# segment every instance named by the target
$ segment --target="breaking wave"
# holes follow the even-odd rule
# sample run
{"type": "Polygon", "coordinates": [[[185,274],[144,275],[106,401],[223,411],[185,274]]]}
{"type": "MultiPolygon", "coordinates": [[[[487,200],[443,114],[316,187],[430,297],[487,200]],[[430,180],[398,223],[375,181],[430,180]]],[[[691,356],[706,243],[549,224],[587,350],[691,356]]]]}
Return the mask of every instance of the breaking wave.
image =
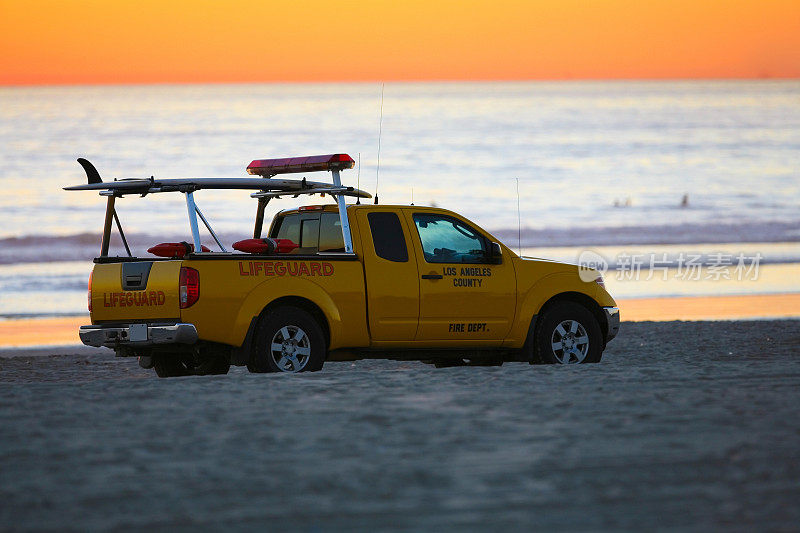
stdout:
{"type": "MultiPolygon", "coordinates": [[[[697,244],[800,242],[800,221],[791,223],[784,222],[728,224],[627,226],[621,227],[602,226],[558,228],[521,228],[521,247],[526,248],[571,246],[587,246],[697,244]]],[[[100,236],[92,232],[58,236],[44,235],[30,235],[0,239],[0,264],[34,263],[91,260],[99,254],[100,236]]],[[[134,234],[126,236],[134,254],[146,254],[146,249],[161,242],[176,242],[190,239],[186,234],[162,235],[134,234]]],[[[501,228],[491,231],[495,236],[514,249],[518,246],[518,228],[501,228]]],[[[112,237],[111,255],[127,255],[119,238],[115,233],[112,237]]],[[[220,234],[221,241],[228,247],[235,241],[250,237],[243,234],[220,234]]],[[[203,242],[213,250],[217,248],[210,237],[204,235],[203,242]]],[[[800,250],[796,258],[782,257],[780,261],[800,261],[800,250]]]]}

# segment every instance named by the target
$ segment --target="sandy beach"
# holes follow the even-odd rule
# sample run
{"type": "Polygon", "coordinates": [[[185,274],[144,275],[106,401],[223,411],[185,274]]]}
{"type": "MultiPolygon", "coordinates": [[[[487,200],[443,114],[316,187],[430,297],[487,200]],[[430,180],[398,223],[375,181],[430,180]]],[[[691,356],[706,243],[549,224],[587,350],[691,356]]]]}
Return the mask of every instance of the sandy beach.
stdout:
{"type": "Polygon", "coordinates": [[[114,358],[110,351],[67,348],[5,350],[0,360],[0,524],[3,529],[107,529],[270,528],[278,530],[425,530],[528,529],[563,530],[741,529],[788,530],[800,523],[800,455],[797,444],[800,427],[796,406],[800,398],[800,320],[757,320],[753,321],[624,323],[619,337],[609,345],[601,364],[564,367],[506,364],[501,367],[436,369],[423,364],[385,361],[328,364],[321,373],[296,375],[251,374],[239,367],[226,376],[161,380],[129,359],[114,358]]]}

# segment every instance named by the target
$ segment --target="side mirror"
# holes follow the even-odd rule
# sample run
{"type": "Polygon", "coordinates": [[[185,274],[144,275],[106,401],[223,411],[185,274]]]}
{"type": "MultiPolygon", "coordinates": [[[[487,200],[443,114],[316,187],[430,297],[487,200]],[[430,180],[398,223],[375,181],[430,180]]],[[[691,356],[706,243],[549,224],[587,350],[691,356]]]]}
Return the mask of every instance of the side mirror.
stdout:
{"type": "Polygon", "coordinates": [[[495,242],[490,242],[490,261],[495,264],[499,264],[502,263],[502,248],[499,243],[495,242]]]}

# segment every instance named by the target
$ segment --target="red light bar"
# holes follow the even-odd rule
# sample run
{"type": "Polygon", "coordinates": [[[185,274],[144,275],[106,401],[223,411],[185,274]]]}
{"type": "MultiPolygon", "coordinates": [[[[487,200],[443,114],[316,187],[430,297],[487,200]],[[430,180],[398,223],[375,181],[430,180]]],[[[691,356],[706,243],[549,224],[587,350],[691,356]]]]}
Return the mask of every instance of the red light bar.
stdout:
{"type": "Polygon", "coordinates": [[[269,176],[279,174],[318,171],[325,171],[349,169],[354,167],[355,161],[347,154],[333,154],[331,155],[324,155],[288,158],[254,160],[247,166],[247,172],[252,175],[269,176]]]}

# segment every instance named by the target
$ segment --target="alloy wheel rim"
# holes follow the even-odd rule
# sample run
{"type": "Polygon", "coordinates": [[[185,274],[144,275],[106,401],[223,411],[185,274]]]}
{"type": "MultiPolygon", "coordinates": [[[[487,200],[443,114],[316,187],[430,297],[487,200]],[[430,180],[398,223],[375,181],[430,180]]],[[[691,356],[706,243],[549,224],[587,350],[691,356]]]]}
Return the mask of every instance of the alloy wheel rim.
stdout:
{"type": "Polygon", "coordinates": [[[278,330],[273,337],[270,346],[270,351],[273,361],[279,370],[285,372],[299,372],[306,366],[310,358],[311,352],[310,339],[304,330],[297,326],[285,326],[278,330]]]}
{"type": "Polygon", "coordinates": [[[562,364],[575,364],[582,363],[587,356],[589,348],[589,338],[585,328],[578,321],[572,320],[564,320],[555,328],[551,336],[551,346],[553,354],[558,362],[562,364]]]}

